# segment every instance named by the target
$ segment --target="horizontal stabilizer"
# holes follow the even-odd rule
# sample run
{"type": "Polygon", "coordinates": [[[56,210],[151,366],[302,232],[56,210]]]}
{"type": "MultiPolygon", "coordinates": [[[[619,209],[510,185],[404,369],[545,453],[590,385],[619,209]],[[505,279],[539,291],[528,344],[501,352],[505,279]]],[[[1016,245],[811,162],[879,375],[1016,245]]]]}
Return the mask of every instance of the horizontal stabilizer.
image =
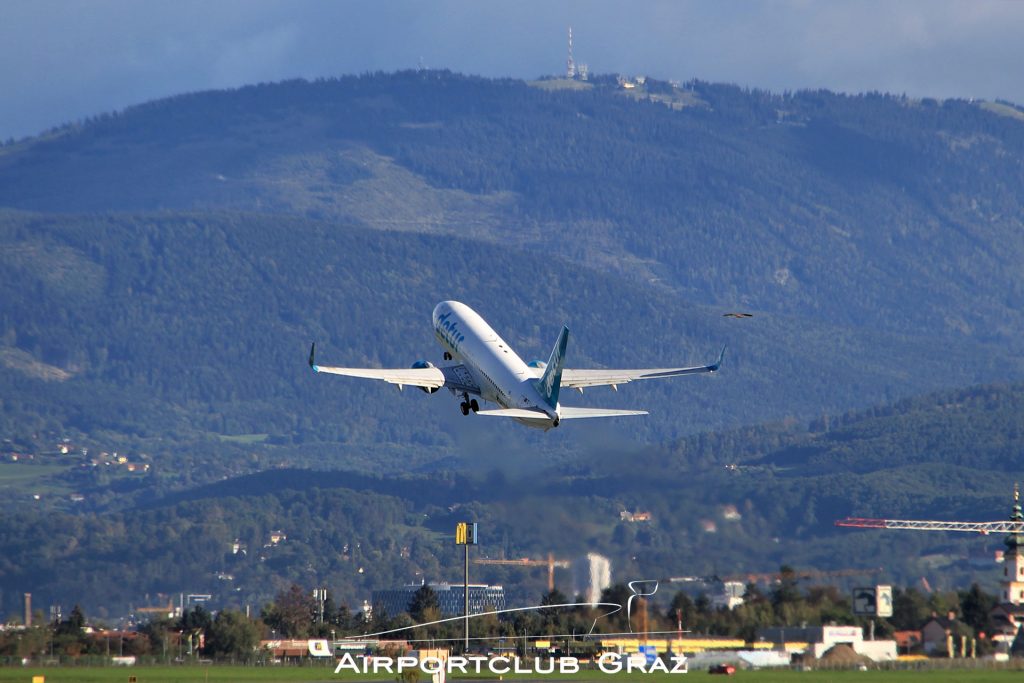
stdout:
{"type": "Polygon", "coordinates": [[[479,415],[525,419],[548,420],[551,419],[546,413],[540,410],[532,409],[519,409],[514,408],[510,409],[503,409],[481,410],[475,413],[479,415]]]}
{"type": "MultiPolygon", "coordinates": [[[[648,414],[647,411],[608,409],[575,407],[560,407],[558,412],[560,420],[575,419],[644,415],[648,414]]],[[[539,420],[551,420],[550,416],[541,410],[531,409],[514,409],[481,410],[476,414],[480,415],[539,420]]]]}
{"type": "Polygon", "coordinates": [[[559,412],[561,420],[607,417],[615,417],[639,415],[647,415],[647,411],[609,409],[574,407],[560,407],[559,412]]]}

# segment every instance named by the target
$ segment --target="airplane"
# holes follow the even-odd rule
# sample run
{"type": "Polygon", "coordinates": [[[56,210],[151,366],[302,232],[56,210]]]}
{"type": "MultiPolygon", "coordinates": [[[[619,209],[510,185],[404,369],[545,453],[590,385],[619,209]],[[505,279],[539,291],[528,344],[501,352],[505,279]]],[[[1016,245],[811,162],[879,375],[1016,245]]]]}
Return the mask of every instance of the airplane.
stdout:
{"type": "Polygon", "coordinates": [[[571,369],[563,367],[569,333],[568,327],[563,326],[547,363],[537,360],[525,363],[479,314],[465,304],[451,300],[438,303],[432,314],[435,336],[444,350],[443,359],[453,364],[437,367],[425,360],[416,361],[409,369],[349,368],[318,365],[315,359],[315,341],[311,347],[308,363],[314,372],[382,380],[399,387],[414,386],[431,395],[444,387],[461,398],[460,408],[463,415],[475,414],[493,417],[506,417],[528,426],[547,430],[558,426],[564,420],[574,419],[646,415],[647,411],[562,406],[559,401],[561,388],[577,389],[582,393],[585,387],[607,385],[617,391],[618,386],[632,381],[716,372],[723,362],[725,347],[714,364],[704,366],[648,369],[571,369]],[[481,409],[477,398],[499,405],[497,409],[481,409]]]}

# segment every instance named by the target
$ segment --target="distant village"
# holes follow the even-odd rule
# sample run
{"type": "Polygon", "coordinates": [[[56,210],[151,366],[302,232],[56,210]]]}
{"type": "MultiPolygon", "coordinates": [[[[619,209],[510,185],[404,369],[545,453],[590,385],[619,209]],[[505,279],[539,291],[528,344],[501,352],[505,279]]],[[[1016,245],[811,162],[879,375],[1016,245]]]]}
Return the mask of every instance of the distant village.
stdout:
{"type": "MultiPolygon", "coordinates": [[[[4,439],[0,455],[0,462],[42,465],[61,465],[74,466],[82,470],[89,470],[97,468],[110,468],[114,471],[127,474],[144,474],[150,472],[153,465],[151,457],[144,453],[130,455],[116,451],[98,450],[76,445],[70,438],[65,437],[58,440],[52,440],[44,446],[18,446],[10,439],[4,439]]],[[[73,492],[66,495],[68,501],[79,504],[87,499],[83,493],[73,492]]],[[[38,501],[48,494],[40,492],[29,492],[31,498],[38,501]]]]}

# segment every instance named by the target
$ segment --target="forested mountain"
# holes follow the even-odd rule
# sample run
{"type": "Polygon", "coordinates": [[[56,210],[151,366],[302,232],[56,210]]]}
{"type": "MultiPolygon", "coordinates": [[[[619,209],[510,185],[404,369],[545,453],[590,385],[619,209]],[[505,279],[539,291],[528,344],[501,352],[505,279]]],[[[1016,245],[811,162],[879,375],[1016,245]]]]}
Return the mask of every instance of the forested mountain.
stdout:
{"type": "MultiPolygon", "coordinates": [[[[533,251],[437,236],[372,232],[287,216],[185,214],[79,217],[8,214],[0,219],[5,353],[1,373],[8,385],[2,417],[7,433],[34,432],[119,435],[93,446],[115,448],[126,439],[157,440],[165,445],[141,443],[135,449],[166,451],[171,440],[268,433],[278,444],[329,442],[345,451],[394,444],[418,446],[411,461],[422,464],[471,445],[457,441],[470,427],[446,392],[429,397],[415,390],[400,396],[383,384],[312,374],[305,363],[310,340],[318,340],[323,363],[404,367],[421,358],[438,361],[438,349],[430,331],[429,314],[437,300],[459,297],[474,306],[526,357],[546,357],[561,322],[573,328],[569,351],[571,365],[650,366],[710,362],[727,342],[726,365],[719,375],[629,385],[617,393],[604,388],[566,397],[565,403],[650,408],[652,417],[597,427],[655,442],[703,428],[836,413],[862,403],[1000,375],[1019,364],[1005,349],[995,348],[976,358],[964,341],[913,337],[772,315],[741,321],[722,317],[720,309],[688,303],[660,289],[647,289],[615,274],[577,266],[557,268],[533,251]]],[[[581,431],[567,427],[541,436],[512,423],[487,426],[541,450],[580,444],[581,431]]],[[[321,461],[335,458],[334,448],[318,451],[321,461]]]]}
{"type": "Polygon", "coordinates": [[[406,397],[403,424],[394,425],[395,398],[351,380],[312,382],[297,361],[309,340],[320,339],[325,357],[347,363],[405,364],[436,353],[425,322],[436,300],[459,297],[474,306],[527,355],[545,356],[561,322],[573,327],[569,358],[574,364],[639,365],[705,361],[728,342],[727,370],[717,382],[681,381],[596,393],[585,402],[655,406],[655,416],[626,428],[645,440],[790,416],[806,418],[874,404],[932,389],[1021,377],[1021,287],[1024,124],[1011,107],[877,95],[841,96],[826,92],[774,94],[695,82],[683,90],[651,81],[628,97],[608,78],[583,91],[473,78],[442,72],[410,72],[257,86],[156,101],[7,146],[0,151],[0,204],[38,213],[6,213],[2,219],[3,355],[14,402],[40,400],[18,416],[49,415],[53,429],[110,427],[133,434],[176,428],[228,434],[259,433],[360,443],[452,443],[428,427],[452,407],[406,397]],[[63,384],[18,375],[35,360],[71,374],[63,384]],[[752,321],[721,320],[722,311],[753,310],[752,321]]]}
{"type": "Polygon", "coordinates": [[[1017,266],[1024,256],[1020,219],[1024,114],[1004,105],[998,114],[986,103],[922,100],[876,94],[848,96],[819,91],[777,94],[695,82],[685,92],[651,82],[649,96],[663,97],[663,89],[688,95],[683,108],[621,96],[611,82],[583,90],[541,89],[519,81],[478,79],[441,72],[409,72],[313,82],[298,81],[187,95],[153,102],[7,147],[0,159],[0,205],[39,211],[76,212],[216,208],[321,217],[378,229],[436,233],[542,248],[549,258],[619,271],[695,302],[736,306],[841,324],[1019,343],[1021,286],[1017,266]]]}
{"type": "MultiPolygon", "coordinates": [[[[611,557],[615,580],[772,571],[783,563],[802,568],[883,568],[871,579],[909,585],[924,575],[935,588],[961,587],[975,580],[994,590],[1000,574],[990,552],[1002,543],[1001,537],[834,529],[832,521],[850,515],[988,521],[1008,516],[1013,479],[1024,474],[1019,455],[1024,445],[1020,422],[1001,418],[1019,414],[1024,384],[937,394],[805,426],[770,424],[715,434],[696,435],[663,447],[622,444],[591,448],[587,460],[546,466],[516,464],[468,473],[363,475],[339,471],[276,469],[163,495],[146,479],[132,509],[94,514],[49,511],[25,506],[3,514],[0,526],[2,609],[13,612],[26,585],[40,601],[82,602],[91,613],[115,612],[177,592],[213,593],[218,605],[258,605],[292,583],[329,586],[337,598],[356,608],[375,589],[425,580],[458,581],[461,557],[452,542],[454,524],[467,518],[480,522],[482,544],[473,552],[482,557],[575,557],[595,550],[611,557]],[[626,521],[621,511],[651,513],[649,521],[626,521]],[[961,457],[963,442],[985,456],[975,461],[961,457]],[[878,452],[880,442],[900,443],[899,453],[878,452]],[[820,463],[824,451],[838,455],[828,472],[820,463]]],[[[535,599],[544,589],[545,571],[475,566],[474,578],[504,583],[515,605],[535,599]]],[[[560,588],[570,592],[568,575],[557,572],[560,588]]]]}
{"type": "MultiPolygon", "coordinates": [[[[0,609],[11,609],[21,592],[123,606],[146,593],[208,589],[237,604],[270,596],[286,581],[326,581],[352,602],[394,581],[446,577],[451,550],[441,536],[461,514],[480,519],[493,555],[604,552],[628,575],[767,570],[785,562],[823,568],[874,563],[897,543],[884,535],[836,533],[830,521],[845,514],[986,518],[1003,513],[1010,479],[1020,471],[1024,232],[1024,113],[1009,104],[818,92],[776,94],[698,82],[677,86],[650,80],[626,91],[611,77],[570,89],[558,81],[489,80],[442,72],[404,72],[196,93],[144,104],[0,147],[0,456],[20,459],[0,465],[0,609]],[[527,358],[546,356],[561,324],[570,325],[570,366],[651,366],[708,362],[729,345],[721,373],[565,396],[566,404],[650,409],[650,417],[560,428],[546,434],[460,415],[452,399],[311,373],[304,362],[313,339],[325,364],[403,366],[440,356],[429,327],[430,309],[447,297],[472,305],[527,358]],[[621,508],[651,507],[654,524],[620,523],[621,508]],[[266,533],[287,527],[289,542],[258,560],[266,533]],[[722,505],[740,511],[742,522],[723,523],[722,505]],[[226,556],[237,537],[256,552],[226,556]],[[337,559],[344,544],[366,553],[337,559]],[[380,518],[384,533],[359,521],[380,518]]],[[[968,542],[914,537],[898,543],[941,564],[968,542]]],[[[924,559],[901,559],[891,576],[952,580],[968,570],[936,576],[924,559]]]]}

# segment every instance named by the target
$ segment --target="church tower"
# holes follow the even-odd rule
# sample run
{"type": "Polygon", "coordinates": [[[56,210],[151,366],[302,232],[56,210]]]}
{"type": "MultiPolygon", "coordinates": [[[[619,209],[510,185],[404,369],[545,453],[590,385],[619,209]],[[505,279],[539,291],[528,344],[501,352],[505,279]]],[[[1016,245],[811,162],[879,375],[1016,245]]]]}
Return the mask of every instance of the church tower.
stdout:
{"type": "MultiPolygon", "coordinates": [[[[1001,583],[1002,587],[1001,600],[1016,605],[1024,605],[1024,534],[1015,532],[1008,535],[1004,542],[1007,549],[1004,556],[1004,576],[1001,583]]],[[[1014,490],[1014,503],[1010,521],[1017,522],[1024,521],[1024,515],[1019,498],[1019,487],[1015,483],[1014,490]]]]}

